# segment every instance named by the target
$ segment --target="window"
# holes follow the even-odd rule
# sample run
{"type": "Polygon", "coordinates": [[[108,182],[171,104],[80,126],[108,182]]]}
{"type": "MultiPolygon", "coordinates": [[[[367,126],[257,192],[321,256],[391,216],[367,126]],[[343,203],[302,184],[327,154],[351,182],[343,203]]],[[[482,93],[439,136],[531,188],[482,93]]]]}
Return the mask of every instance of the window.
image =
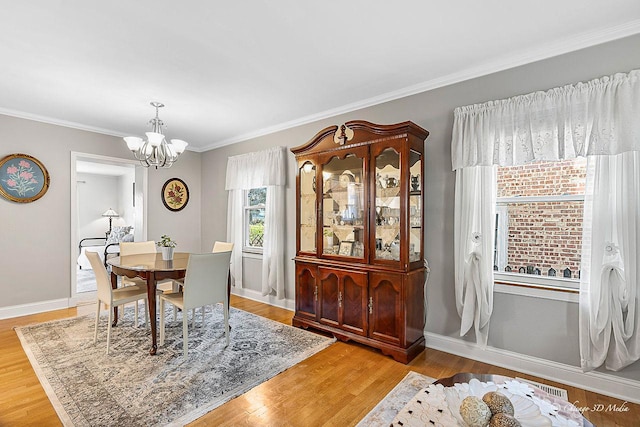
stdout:
{"type": "Polygon", "coordinates": [[[497,171],[497,195],[494,264],[496,282],[537,284],[573,288],[579,288],[584,196],[586,173],[586,158],[552,162],[539,162],[519,166],[499,167],[497,171]]]}
{"type": "Polygon", "coordinates": [[[251,252],[261,252],[264,242],[265,211],[266,193],[266,187],[252,189],[245,192],[244,221],[244,250],[251,252]]]}

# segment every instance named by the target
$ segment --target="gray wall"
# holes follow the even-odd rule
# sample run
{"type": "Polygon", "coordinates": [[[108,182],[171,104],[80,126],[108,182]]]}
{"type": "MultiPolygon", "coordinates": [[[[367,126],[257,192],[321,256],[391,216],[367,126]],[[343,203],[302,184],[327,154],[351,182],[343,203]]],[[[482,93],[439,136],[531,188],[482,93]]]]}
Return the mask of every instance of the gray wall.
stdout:
{"type": "Polygon", "coordinates": [[[201,154],[185,151],[174,165],[168,169],[149,169],[148,217],[148,239],[158,241],[161,235],[166,234],[172,237],[177,243],[176,251],[198,253],[201,247],[201,154]],[[177,212],[169,211],[162,202],[161,191],[164,184],[167,180],[175,177],[180,178],[186,183],[189,190],[189,201],[183,209],[177,212]]]}
{"type": "MultiPolygon", "coordinates": [[[[226,230],[224,208],[226,200],[224,181],[227,157],[279,145],[293,147],[306,142],[327,125],[339,125],[349,120],[360,119],[376,123],[387,124],[410,120],[430,131],[426,144],[425,196],[425,230],[426,254],[431,270],[428,286],[428,306],[427,331],[459,339],[460,320],[456,310],[454,295],[453,243],[454,193],[455,175],[451,170],[450,149],[454,107],[510,97],[640,68],[640,35],[620,40],[467,81],[283,131],[241,143],[203,153],[203,213],[202,218],[203,242],[225,237],[226,230]]],[[[497,293],[489,338],[489,346],[572,365],[579,366],[578,328],[578,304],[497,293]]],[[[295,175],[294,156],[289,152],[287,200],[287,247],[285,255],[287,272],[286,298],[294,298],[294,275],[292,258],[295,254],[295,192],[293,186],[295,175]]],[[[640,380],[640,362],[614,375],[640,380]]],[[[260,289],[260,284],[247,281],[246,286],[255,290],[260,289]]],[[[472,331],[462,340],[475,341],[472,331]]]]}
{"type": "MultiPolygon", "coordinates": [[[[131,155],[122,139],[110,136],[22,119],[0,115],[0,158],[12,153],[26,153],[38,158],[49,171],[51,182],[49,190],[41,199],[29,204],[14,203],[0,197],[0,288],[3,292],[0,308],[66,298],[71,297],[70,205],[71,151],[130,159],[131,155]]],[[[149,170],[149,195],[148,238],[156,240],[162,234],[170,234],[179,244],[178,250],[189,251],[200,251],[200,153],[186,152],[177,164],[168,170],[149,170]],[[191,198],[186,208],[179,212],[170,212],[162,204],[160,197],[161,188],[166,179],[176,176],[181,178],[190,186],[191,198]]]]}
{"type": "MultiPolygon", "coordinates": [[[[119,214],[124,215],[119,200],[120,191],[119,186],[119,177],[113,176],[84,173],[77,173],[76,177],[78,182],[77,187],[78,213],[77,217],[78,227],[78,240],[85,238],[96,237],[104,237],[107,230],[108,232],[109,219],[101,216],[103,212],[110,208],[114,209],[119,214]]],[[[115,226],[129,224],[122,221],[123,217],[113,218],[112,224],[115,226]]]]}

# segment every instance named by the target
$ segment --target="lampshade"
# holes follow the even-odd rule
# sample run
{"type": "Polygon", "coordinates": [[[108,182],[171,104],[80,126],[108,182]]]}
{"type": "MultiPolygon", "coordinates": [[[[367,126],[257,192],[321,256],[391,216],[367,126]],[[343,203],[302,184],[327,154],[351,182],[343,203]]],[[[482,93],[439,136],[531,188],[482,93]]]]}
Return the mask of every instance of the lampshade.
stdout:
{"type": "Polygon", "coordinates": [[[186,148],[188,144],[188,143],[182,140],[178,139],[173,139],[172,138],[171,143],[177,154],[182,154],[186,148]]]}
{"type": "Polygon", "coordinates": [[[115,217],[119,217],[119,214],[112,209],[110,208],[102,214],[103,217],[107,217],[111,218],[115,217]]]}
{"type": "Polygon", "coordinates": [[[136,151],[137,150],[142,146],[143,142],[142,138],[136,137],[125,137],[124,139],[127,144],[128,148],[132,151],[136,151]]]}
{"type": "Polygon", "coordinates": [[[160,133],[152,132],[146,132],[145,135],[146,135],[149,142],[153,147],[157,147],[161,144],[164,139],[164,135],[160,133]]]}

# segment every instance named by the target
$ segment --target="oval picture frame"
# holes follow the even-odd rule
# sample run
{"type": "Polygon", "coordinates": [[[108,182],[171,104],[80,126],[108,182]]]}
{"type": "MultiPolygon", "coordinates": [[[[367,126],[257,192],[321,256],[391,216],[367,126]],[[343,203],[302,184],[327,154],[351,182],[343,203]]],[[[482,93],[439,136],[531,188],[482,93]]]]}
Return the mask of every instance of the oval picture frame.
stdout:
{"type": "Polygon", "coordinates": [[[45,166],[36,158],[27,154],[19,153],[15,153],[6,156],[0,160],[0,195],[13,202],[22,203],[29,203],[39,199],[47,192],[50,185],[50,176],[45,166]]]}
{"type": "Polygon", "coordinates": [[[168,210],[176,212],[185,208],[189,200],[189,191],[188,187],[184,181],[178,178],[171,178],[164,183],[161,192],[161,196],[163,204],[168,210]]]}

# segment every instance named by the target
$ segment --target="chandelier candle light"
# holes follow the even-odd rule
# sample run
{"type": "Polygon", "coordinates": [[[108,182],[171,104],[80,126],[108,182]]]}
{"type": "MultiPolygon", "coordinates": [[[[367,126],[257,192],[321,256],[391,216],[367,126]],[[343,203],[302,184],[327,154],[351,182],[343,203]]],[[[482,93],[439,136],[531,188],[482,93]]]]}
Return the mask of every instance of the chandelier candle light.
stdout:
{"type": "Polygon", "coordinates": [[[164,107],[164,103],[156,102],[149,103],[156,109],[156,116],[148,122],[152,125],[152,132],[145,132],[147,140],[137,137],[125,137],[124,139],[129,149],[133,152],[135,157],[143,166],[148,167],[153,166],[157,169],[158,167],[169,168],[184,151],[188,143],[179,139],[172,139],[171,142],[167,142],[162,132],[164,122],[158,118],[158,109],[164,107]]]}

